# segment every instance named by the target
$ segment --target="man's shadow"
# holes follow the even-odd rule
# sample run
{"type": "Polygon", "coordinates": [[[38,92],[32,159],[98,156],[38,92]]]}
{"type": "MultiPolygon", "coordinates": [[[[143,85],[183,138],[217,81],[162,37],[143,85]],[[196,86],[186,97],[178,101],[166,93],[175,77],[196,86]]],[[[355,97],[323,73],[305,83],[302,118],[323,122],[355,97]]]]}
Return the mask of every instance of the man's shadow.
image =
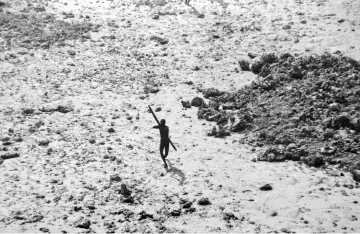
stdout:
{"type": "Polygon", "coordinates": [[[186,177],[184,173],[179,169],[173,166],[172,165],[168,159],[167,162],[169,166],[168,170],[167,168],[167,173],[172,173],[172,177],[178,180],[179,180],[179,185],[183,185],[186,179],[186,177]],[[177,175],[181,178],[179,179],[176,177],[173,176],[177,175]]]}

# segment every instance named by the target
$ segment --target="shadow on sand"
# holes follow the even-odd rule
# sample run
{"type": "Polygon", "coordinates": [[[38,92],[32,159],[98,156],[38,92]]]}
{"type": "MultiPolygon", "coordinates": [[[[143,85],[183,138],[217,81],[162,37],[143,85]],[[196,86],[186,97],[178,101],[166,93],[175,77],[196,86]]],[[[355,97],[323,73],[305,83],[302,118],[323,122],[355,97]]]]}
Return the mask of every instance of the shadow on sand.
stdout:
{"type": "Polygon", "coordinates": [[[167,162],[169,166],[168,170],[167,168],[167,173],[171,173],[172,175],[170,176],[176,179],[179,180],[179,185],[183,185],[186,179],[186,177],[182,170],[179,169],[175,167],[171,164],[169,160],[167,160],[167,162]],[[179,176],[180,178],[180,179],[178,178],[179,176]]]}

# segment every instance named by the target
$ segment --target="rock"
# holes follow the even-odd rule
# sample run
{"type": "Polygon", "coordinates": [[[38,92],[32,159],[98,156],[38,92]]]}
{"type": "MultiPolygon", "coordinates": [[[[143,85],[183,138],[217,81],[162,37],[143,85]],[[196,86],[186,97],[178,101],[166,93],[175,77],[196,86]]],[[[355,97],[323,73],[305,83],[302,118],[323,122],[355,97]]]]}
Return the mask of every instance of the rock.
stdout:
{"type": "Polygon", "coordinates": [[[321,154],[329,156],[334,154],[336,151],[337,150],[333,147],[325,146],[327,147],[322,147],[320,150],[320,152],[321,154]]]}
{"type": "Polygon", "coordinates": [[[193,70],[195,71],[199,71],[200,69],[200,67],[199,66],[195,66],[193,70]]]}
{"type": "Polygon", "coordinates": [[[273,190],[272,186],[270,184],[266,184],[260,187],[261,192],[262,191],[268,191],[273,190]]]}
{"type": "Polygon", "coordinates": [[[73,226],[80,228],[86,229],[90,229],[91,224],[90,220],[83,217],[80,217],[79,219],[74,222],[73,226]]]}
{"type": "Polygon", "coordinates": [[[360,182],[360,170],[352,170],[351,172],[354,180],[358,182],[360,182]]]}
{"type": "Polygon", "coordinates": [[[6,141],[10,141],[11,139],[11,138],[7,136],[5,137],[4,137],[0,140],[4,142],[6,141]]]}
{"type": "Polygon", "coordinates": [[[240,68],[244,71],[250,71],[250,63],[248,61],[244,60],[239,60],[241,61],[238,61],[240,68]]]}
{"type": "Polygon", "coordinates": [[[2,154],[0,157],[0,158],[4,160],[18,157],[21,156],[17,153],[4,153],[6,154],[2,154]]]}
{"type": "Polygon", "coordinates": [[[296,79],[302,79],[304,75],[300,68],[296,66],[294,66],[290,71],[290,77],[296,79]]]}
{"type": "Polygon", "coordinates": [[[276,57],[275,53],[265,53],[267,54],[263,54],[261,57],[261,61],[264,63],[268,63],[271,64],[277,62],[278,60],[277,55],[276,57]]]}
{"type": "Polygon", "coordinates": [[[157,20],[159,19],[159,15],[158,14],[154,14],[152,17],[152,19],[157,20]]]}
{"type": "Polygon", "coordinates": [[[208,198],[204,197],[203,197],[198,200],[198,204],[202,206],[211,205],[211,203],[208,198]]]}
{"type": "Polygon", "coordinates": [[[41,146],[48,146],[51,141],[48,139],[41,139],[38,141],[38,145],[41,146]]]}
{"type": "Polygon", "coordinates": [[[110,178],[110,182],[120,182],[121,181],[121,177],[119,175],[115,174],[113,175],[111,175],[110,178]]]}
{"type": "Polygon", "coordinates": [[[36,111],[32,108],[24,108],[23,111],[24,114],[29,115],[34,113],[36,111]]]}
{"type": "Polygon", "coordinates": [[[189,101],[181,101],[182,106],[185,108],[191,108],[191,105],[189,101]]]}
{"type": "Polygon", "coordinates": [[[270,216],[274,217],[278,215],[279,214],[275,211],[271,213],[270,216]]]}
{"type": "Polygon", "coordinates": [[[254,53],[250,52],[249,51],[248,56],[251,58],[249,59],[253,59],[257,57],[258,55],[254,53]]]}
{"type": "Polygon", "coordinates": [[[297,148],[295,143],[291,143],[286,147],[286,151],[291,151],[296,149],[297,148]]]}
{"type": "Polygon", "coordinates": [[[223,219],[226,221],[234,220],[238,220],[238,219],[233,213],[229,212],[224,212],[223,215],[223,219]]]}
{"type": "Polygon", "coordinates": [[[169,41],[168,39],[159,37],[160,36],[151,36],[150,39],[151,40],[155,41],[160,44],[163,45],[167,44],[169,41]]]}
{"type": "Polygon", "coordinates": [[[206,16],[203,14],[198,14],[198,16],[196,17],[200,18],[204,18],[206,16]]]}
{"type": "Polygon", "coordinates": [[[155,112],[159,112],[163,109],[161,107],[157,107],[155,110],[155,112]]]}
{"type": "Polygon", "coordinates": [[[39,229],[40,231],[46,233],[50,232],[48,228],[45,228],[43,227],[39,229]]]}
{"type": "Polygon", "coordinates": [[[139,214],[138,220],[140,221],[141,220],[148,219],[152,219],[155,217],[151,214],[150,214],[143,210],[143,212],[142,210],[139,214]]]}
{"type": "Polygon", "coordinates": [[[289,25],[284,25],[282,28],[285,30],[291,29],[291,26],[289,25]]]}
{"type": "Polygon", "coordinates": [[[114,133],[115,131],[115,129],[113,128],[109,128],[108,131],[110,133],[114,133]]]}
{"type": "Polygon", "coordinates": [[[203,99],[199,97],[194,97],[196,98],[193,98],[191,102],[191,106],[200,107],[204,106],[205,104],[204,100],[203,99]]]}
{"type": "Polygon", "coordinates": [[[134,202],[134,198],[131,196],[128,197],[123,200],[124,204],[125,203],[133,204],[134,202]]]}
{"type": "Polygon", "coordinates": [[[325,164],[323,157],[319,155],[315,155],[310,157],[309,157],[307,161],[307,164],[314,167],[320,167],[325,164]]]}
{"type": "Polygon", "coordinates": [[[182,208],[187,209],[191,207],[193,203],[190,201],[188,201],[182,205],[182,208]]]}
{"type": "Polygon", "coordinates": [[[144,92],[147,93],[156,93],[160,91],[160,89],[156,86],[147,85],[146,87],[145,85],[144,92]]]}
{"type": "Polygon", "coordinates": [[[251,71],[255,74],[259,74],[260,73],[262,68],[264,64],[264,62],[262,61],[254,61],[256,62],[252,63],[250,69],[251,67],[251,71]]]}
{"type": "Polygon", "coordinates": [[[258,161],[262,161],[277,162],[281,162],[286,160],[286,156],[284,154],[284,149],[281,147],[275,146],[271,146],[260,152],[260,154],[258,156],[258,161]]]}
{"type": "Polygon", "coordinates": [[[339,111],[340,109],[340,105],[337,103],[332,103],[329,105],[329,109],[333,111],[339,111]]]}
{"type": "Polygon", "coordinates": [[[128,197],[131,195],[131,191],[129,190],[128,189],[126,185],[125,184],[121,184],[121,188],[120,192],[123,196],[127,198],[128,197]]]}
{"type": "Polygon", "coordinates": [[[74,109],[73,105],[69,103],[70,104],[64,104],[58,103],[54,102],[56,103],[50,103],[45,105],[40,108],[40,111],[45,112],[55,112],[57,111],[63,113],[67,113],[73,111],[74,109]]]}
{"type": "Polygon", "coordinates": [[[212,132],[210,132],[206,135],[211,136],[215,136],[217,134],[217,130],[216,126],[214,126],[211,131],[212,132]]]}
{"type": "Polygon", "coordinates": [[[336,129],[338,129],[342,127],[348,127],[350,126],[351,118],[350,114],[345,112],[344,112],[334,118],[332,122],[332,127],[336,129]]]}
{"type": "Polygon", "coordinates": [[[77,53],[73,50],[68,50],[68,54],[72,56],[75,56],[76,54],[77,53]]]}
{"type": "Polygon", "coordinates": [[[345,19],[341,19],[336,22],[341,23],[345,22],[345,19]]]}
{"type": "Polygon", "coordinates": [[[231,135],[230,131],[227,130],[223,128],[219,128],[219,129],[215,137],[220,138],[224,137],[229,136],[231,135]]]}
{"type": "Polygon", "coordinates": [[[216,97],[220,96],[224,93],[222,91],[221,93],[218,89],[212,88],[207,88],[209,89],[205,89],[201,90],[205,98],[216,97]]]}
{"type": "Polygon", "coordinates": [[[170,214],[172,216],[177,217],[181,215],[181,211],[179,209],[175,209],[171,211],[170,214]]]}

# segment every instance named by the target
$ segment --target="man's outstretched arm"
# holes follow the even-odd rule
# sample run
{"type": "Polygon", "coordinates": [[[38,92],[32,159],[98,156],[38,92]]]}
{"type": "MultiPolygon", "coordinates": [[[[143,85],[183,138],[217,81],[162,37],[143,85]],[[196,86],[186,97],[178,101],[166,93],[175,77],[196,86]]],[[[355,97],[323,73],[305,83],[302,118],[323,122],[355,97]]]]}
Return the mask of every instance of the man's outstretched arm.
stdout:
{"type": "Polygon", "coordinates": [[[159,129],[159,125],[155,125],[157,126],[153,126],[153,128],[158,129],[159,129]]]}

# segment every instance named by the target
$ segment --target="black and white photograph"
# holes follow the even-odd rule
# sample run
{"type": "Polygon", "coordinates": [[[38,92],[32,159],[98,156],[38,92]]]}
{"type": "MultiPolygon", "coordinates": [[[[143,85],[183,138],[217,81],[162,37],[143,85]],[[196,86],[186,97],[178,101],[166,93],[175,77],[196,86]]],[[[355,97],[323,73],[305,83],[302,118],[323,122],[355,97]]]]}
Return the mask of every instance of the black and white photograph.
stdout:
{"type": "Polygon", "coordinates": [[[360,233],[360,0],[0,0],[0,234],[27,233],[142,233],[360,233]]]}

